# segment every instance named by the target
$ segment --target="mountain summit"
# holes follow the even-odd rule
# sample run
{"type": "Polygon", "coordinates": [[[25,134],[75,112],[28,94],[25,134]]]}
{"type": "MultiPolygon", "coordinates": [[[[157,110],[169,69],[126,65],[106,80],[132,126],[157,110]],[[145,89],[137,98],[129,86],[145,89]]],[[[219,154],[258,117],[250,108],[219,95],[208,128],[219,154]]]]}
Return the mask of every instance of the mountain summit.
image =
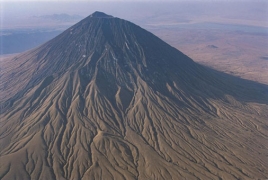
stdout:
{"type": "Polygon", "coordinates": [[[114,16],[108,15],[102,12],[97,11],[95,12],[91,15],[88,17],[93,18],[91,17],[100,18],[111,18],[114,16]]]}
{"type": "Polygon", "coordinates": [[[267,119],[268,103],[267,86],[230,76],[201,66],[151,33],[132,23],[100,12],[95,12],[50,41],[34,49],[16,56],[1,64],[1,79],[0,164],[0,178],[4,180],[8,179],[64,179],[68,180],[87,179],[230,179],[261,179],[268,178],[268,148],[267,119]]]}

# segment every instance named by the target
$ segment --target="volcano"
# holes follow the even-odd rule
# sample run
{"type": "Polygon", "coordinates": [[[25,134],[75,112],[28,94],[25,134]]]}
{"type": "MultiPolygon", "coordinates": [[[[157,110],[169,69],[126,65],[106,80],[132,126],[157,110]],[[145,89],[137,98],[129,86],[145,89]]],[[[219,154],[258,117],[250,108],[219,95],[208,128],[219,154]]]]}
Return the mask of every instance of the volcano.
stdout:
{"type": "Polygon", "coordinates": [[[41,46],[1,62],[0,100],[1,104],[0,139],[0,179],[5,180],[18,179],[22,180],[37,179],[73,180],[86,179],[148,180],[165,179],[268,179],[268,86],[221,73],[198,64],[151,33],[132,23],[100,12],[95,12],[59,35],[41,46]]]}

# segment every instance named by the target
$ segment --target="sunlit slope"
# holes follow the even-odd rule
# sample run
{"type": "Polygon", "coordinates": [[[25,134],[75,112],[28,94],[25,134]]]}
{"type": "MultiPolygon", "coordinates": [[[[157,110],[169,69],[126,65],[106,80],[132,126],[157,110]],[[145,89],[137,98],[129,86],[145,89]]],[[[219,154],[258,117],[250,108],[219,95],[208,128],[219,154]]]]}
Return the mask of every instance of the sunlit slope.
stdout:
{"type": "Polygon", "coordinates": [[[7,62],[1,62],[1,82],[0,167],[0,178],[4,180],[17,179],[70,179],[74,180],[81,179],[195,179],[268,179],[268,104],[267,86],[229,76],[198,65],[186,56],[147,31],[129,22],[97,12],[83,20],[52,40],[34,50],[18,55],[7,62]]]}

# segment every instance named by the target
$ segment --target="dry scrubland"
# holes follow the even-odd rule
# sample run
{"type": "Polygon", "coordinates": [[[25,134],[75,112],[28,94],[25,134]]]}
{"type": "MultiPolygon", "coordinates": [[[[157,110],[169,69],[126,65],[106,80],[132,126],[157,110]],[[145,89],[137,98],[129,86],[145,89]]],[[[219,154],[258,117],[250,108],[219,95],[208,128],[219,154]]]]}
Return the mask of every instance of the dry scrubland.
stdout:
{"type": "MultiPolygon", "coordinates": [[[[11,58],[7,61],[1,61],[1,79],[0,164],[0,178],[4,180],[17,179],[119,179],[240,179],[268,179],[268,114],[268,103],[267,86],[221,73],[197,64],[189,58],[153,35],[131,23],[97,13],[69,29],[59,36],[38,48],[11,58]]],[[[204,53],[196,51],[205,57],[210,57],[206,52],[219,50],[208,48],[204,53]]],[[[207,48],[207,45],[198,44],[195,48],[207,48]]],[[[212,43],[222,49],[220,45],[212,43]]]]}
{"type": "Polygon", "coordinates": [[[223,72],[243,78],[253,80],[261,83],[268,84],[268,55],[267,51],[268,47],[268,33],[254,33],[230,30],[215,30],[207,28],[208,29],[194,29],[172,28],[160,29],[154,28],[152,30],[155,34],[171,44],[173,46],[180,50],[195,61],[223,72]]]}

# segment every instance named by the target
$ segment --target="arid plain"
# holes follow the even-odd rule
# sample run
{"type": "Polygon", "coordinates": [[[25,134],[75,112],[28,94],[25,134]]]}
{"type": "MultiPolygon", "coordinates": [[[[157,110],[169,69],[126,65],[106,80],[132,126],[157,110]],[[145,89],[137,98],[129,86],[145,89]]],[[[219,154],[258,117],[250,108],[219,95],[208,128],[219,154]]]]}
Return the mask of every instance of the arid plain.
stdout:
{"type": "Polygon", "coordinates": [[[268,44],[268,34],[263,34],[238,32],[215,30],[202,29],[200,30],[162,30],[155,30],[155,34],[160,36],[175,47],[183,52],[197,62],[215,69],[246,79],[268,84],[268,60],[267,56],[268,44]]]}

